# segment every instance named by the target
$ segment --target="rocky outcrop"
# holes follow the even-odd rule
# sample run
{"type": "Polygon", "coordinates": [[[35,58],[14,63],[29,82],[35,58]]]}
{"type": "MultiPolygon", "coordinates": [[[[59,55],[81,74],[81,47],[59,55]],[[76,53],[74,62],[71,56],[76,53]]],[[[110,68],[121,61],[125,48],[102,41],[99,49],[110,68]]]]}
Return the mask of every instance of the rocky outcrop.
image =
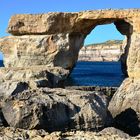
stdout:
{"type": "Polygon", "coordinates": [[[109,106],[108,108],[112,115],[115,120],[115,126],[122,129],[123,130],[132,135],[136,135],[140,133],[140,81],[135,81],[132,79],[126,79],[122,84],[120,88],[118,90],[114,95],[109,104],[109,106]]]}
{"type": "Polygon", "coordinates": [[[8,53],[7,48],[12,48],[8,46],[15,46],[14,53],[11,49],[13,55],[16,54],[16,58],[12,55],[9,63],[8,55],[5,55],[5,65],[10,66],[14,65],[21,66],[22,64],[26,65],[30,64],[31,65],[40,65],[44,64],[46,65],[59,66],[71,70],[78,58],[78,53],[80,49],[83,45],[84,39],[90,31],[94,29],[98,25],[105,24],[114,23],[119,32],[127,37],[127,43],[125,49],[125,54],[123,58],[123,62],[122,65],[124,73],[128,73],[129,77],[140,77],[139,74],[140,69],[139,64],[139,56],[138,49],[139,44],[137,43],[139,39],[140,25],[139,27],[140,21],[139,22],[140,13],[140,9],[117,10],[113,10],[109,9],[111,10],[106,10],[88,11],[73,13],[59,13],[37,14],[33,15],[31,14],[15,15],[10,19],[8,28],[8,32],[14,35],[19,35],[14,37],[7,37],[1,40],[2,46],[0,42],[1,50],[8,53]],[[22,53],[16,48],[22,48],[19,46],[28,46],[30,48],[28,44],[31,44],[31,42],[35,45],[31,47],[34,53],[29,52],[27,51],[22,53]],[[56,51],[56,53],[50,52],[53,54],[50,56],[48,56],[49,49],[51,51],[56,51]],[[44,49],[43,47],[48,48],[40,54],[40,49],[44,49]],[[45,54],[45,58],[47,55],[47,60],[43,58],[42,53],[45,54]],[[48,35],[47,37],[43,38],[44,37],[39,35],[48,35]],[[17,47],[13,44],[18,41],[17,47]],[[38,53],[35,53],[33,50],[37,50],[38,53]],[[38,62],[38,58],[43,61],[38,62]],[[22,35],[29,35],[27,36],[20,36],[22,35]],[[35,48],[41,48],[39,49],[34,49],[35,48]],[[43,39],[45,41],[40,41],[43,39]],[[29,40],[26,38],[30,38],[29,40]],[[41,40],[38,42],[37,40],[41,40]],[[29,61],[29,57],[31,58],[29,61]]]}
{"type": "Polygon", "coordinates": [[[129,140],[138,140],[140,137],[140,136],[135,137],[131,137],[125,133],[121,131],[114,128],[107,128],[102,131],[99,133],[92,132],[86,131],[68,132],[63,133],[58,131],[59,132],[48,133],[42,130],[31,130],[17,129],[10,127],[6,128],[0,128],[0,135],[1,139],[7,139],[5,140],[16,139],[20,139],[24,140],[28,139],[33,140],[83,140],[81,139],[88,140],[122,140],[126,139],[129,140]]]}
{"type": "MultiPolygon", "coordinates": [[[[113,10],[108,10],[88,11],[73,13],[54,13],[30,15],[31,14],[15,15],[9,20],[8,32],[14,36],[5,37],[0,39],[0,49],[4,54],[4,62],[5,68],[1,68],[0,71],[1,76],[0,79],[0,103],[4,117],[7,122],[10,126],[28,129],[46,129],[47,131],[62,130],[81,130],[79,129],[96,131],[104,128],[108,124],[110,116],[107,109],[108,103],[108,98],[99,92],[87,92],[75,90],[54,89],[44,88],[45,87],[57,87],[69,74],[73,68],[78,58],[79,51],[83,45],[84,40],[88,33],[90,33],[97,25],[114,23],[120,33],[126,36],[126,43],[124,53],[121,58],[123,72],[128,74],[128,80],[125,81],[114,95],[110,103],[108,108],[114,119],[114,126],[125,131],[131,135],[139,135],[140,116],[139,105],[140,104],[139,97],[139,92],[140,88],[139,84],[140,74],[140,45],[139,41],[140,37],[140,10],[136,9],[122,10],[113,10]]],[[[86,138],[92,138],[82,132],[81,136],[78,132],[76,134],[72,133],[72,135],[67,136],[68,139],[85,137],[86,138]]],[[[117,133],[117,138],[129,138],[128,134],[120,137],[117,133]]],[[[97,137],[105,138],[100,133],[97,137]]],[[[20,133],[17,134],[15,129],[14,134],[18,136],[20,133]]],[[[3,131],[7,130],[3,128],[2,131],[2,138],[3,136],[3,131]]],[[[115,132],[109,129],[107,130],[114,133],[115,132]]],[[[115,136],[109,134],[109,136],[113,137],[115,136]]],[[[29,137],[26,132],[25,135],[29,137]]],[[[28,132],[32,131],[24,130],[28,132]]],[[[13,136],[13,130],[11,135],[13,136]]],[[[89,133],[92,135],[93,132],[89,133]]],[[[44,135],[45,138],[46,133],[44,135]]]]}
{"type": "Polygon", "coordinates": [[[35,35],[27,36],[29,35],[23,36],[11,36],[0,39],[0,48],[4,55],[4,63],[5,67],[26,67],[40,65],[50,66],[52,67],[59,66],[67,69],[73,67],[73,66],[76,61],[78,56],[77,51],[77,46],[81,46],[83,41],[83,39],[82,35],[77,38],[78,37],[74,36],[73,37],[68,34],[57,34],[53,35],[35,35]]]}
{"type": "Polygon", "coordinates": [[[124,48],[121,40],[111,40],[109,41],[105,41],[107,42],[97,44],[93,44],[85,46],[83,46],[79,53],[79,55],[78,60],[81,61],[119,61],[121,57],[121,56],[124,52],[124,48]]]}
{"type": "Polygon", "coordinates": [[[48,131],[68,130],[72,129],[73,130],[91,130],[98,131],[111,123],[111,116],[109,116],[109,114],[107,110],[108,100],[107,96],[99,92],[87,92],[75,90],[58,89],[54,89],[44,88],[43,89],[29,90],[27,90],[19,94],[13,95],[7,99],[6,100],[2,105],[2,111],[4,116],[6,120],[9,125],[16,128],[33,129],[44,129],[48,131]]]}
{"type": "Polygon", "coordinates": [[[69,71],[61,68],[59,67],[49,67],[45,66],[41,65],[43,66],[26,67],[22,68],[1,68],[0,71],[0,76],[1,74],[0,81],[0,95],[6,97],[10,96],[23,91],[27,89],[34,89],[42,87],[51,87],[49,88],[56,87],[61,87],[61,83],[63,83],[67,77],[69,73],[69,71]]]}

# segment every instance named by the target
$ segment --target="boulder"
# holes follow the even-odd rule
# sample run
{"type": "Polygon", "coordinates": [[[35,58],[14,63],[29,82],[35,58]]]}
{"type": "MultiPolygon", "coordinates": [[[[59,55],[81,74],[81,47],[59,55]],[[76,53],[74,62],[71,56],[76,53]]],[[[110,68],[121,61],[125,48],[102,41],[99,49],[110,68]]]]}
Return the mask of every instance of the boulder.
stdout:
{"type": "Polygon", "coordinates": [[[69,74],[69,70],[64,69],[60,67],[48,67],[44,65],[40,65],[42,66],[36,66],[19,68],[1,68],[0,70],[0,74],[1,76],[0,81],[1,83],[6,82],[8,81],[12,83],[13,82],[19,82],[26,81],[26,82],[31,84],[32,83],[36,83],[34,84],[38,87],[56,87],[60,84],[59,83],[65,80],[69,74]]]}
{"type": "Polygon", "coordinates": [[[114,123],[115,127],[119,128],[128,133],[131,135],[136,135],[140,134],[140,82],[139,80],[134,81],[133,79],[128,78],[123,82],[121,86],[114,95],[111,100],[108,108],[110,112],[114,119],[114,123]]]}
{"type": "Polygon", "coordinates": [[[67,77],[69,73],[69,70],[62,69],[61,67],[55,67],[39,66],[35,66],[33,67],[15,68],[1,68],[0,71],[0,76],[1,74],[0,81],[0,99],[7,98],[11,95],[14,95],[19,93],[23,91],[28,89],[32,89],[44,87],[63,87],[63,83],[67,77]]]}
{"type": "Polygon", "coordinates": [[[19,93],[23,91],[28,89],[29,87],[28,83],[24,82],[19,82],[21,81],[17,82],[19,81],[16,82],[12,81],[8,81],[4,82],[0,84],[0,100],[2,100],[9,97],[10,95],[14,95],[19,93]]]}
{"type": "Polygon", "coordinates": [[[2,111],[5,118],[9,125],[16,128],[33,129],[44,129],[48,131],[53,131],[60,130],[64,131],[65,130],[91,130],[98,131],[111,123],[111,117],[107,109],[108,102],[108,98],[103,94],[99,92],[87,92],[75,90],[58,89],[41,88],[43,89],[27,90],[22,92],[22,93],[14,95],[8,98],[2,106],[2,111]]]}

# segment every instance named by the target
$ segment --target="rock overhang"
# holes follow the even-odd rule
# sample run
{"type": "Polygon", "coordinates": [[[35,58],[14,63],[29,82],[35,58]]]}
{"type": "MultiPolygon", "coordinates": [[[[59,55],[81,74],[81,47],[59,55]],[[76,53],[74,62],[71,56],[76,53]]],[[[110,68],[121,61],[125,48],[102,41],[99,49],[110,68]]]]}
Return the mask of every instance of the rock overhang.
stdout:
{"type": "Polygon", "coordinates": [[[13,41],[19,40],[18,43],[14,43],[14,45],[12,45],[12,41],[7,42],[9,37],[4,38],[0,43],[0,47],[6,52],[5,57],[5,65],[8,67],[12,67],[14,66],[19,67],[31,65],[31,66],[38,65],[55,66],[59,66],[66,69],[72,70],[78,58],[79,51],[83,45],[85,37],[98,25],[105,24],[114,23],[116,27],[120,33],[127,36],[127,41],[125,49],[124,54],[121,60],[124,71],[127,75],[127,72],[130,77],[139,77],[140,66],[139,65],[139,45],[138,41],[140,36],[140,9],[119,9],[121,10],[113,9],[108,9],[104,10],[85,11],[69,13],[57,12],[50,13],[44,14],[19,14],[12,16],[9,22],[8,28],[8,32],[15,36],[12,37],[13,41]],[[21,50],[27,46],[32,48],[32,52],[34,52],[38,45],[33,46],[39,38],[44,35],[47,35],[49,39],[45,41],[45,45],[40,40],[39,45],[41,49],[38,49],[37,53],[33,53],[23,50],[23,54],[21,50]],[[29,38],[36,38],[34,41],[23,39],[25,35],[29,38]],[[49,53],[52,48],[58,53],[49,53]],[[44,50],[42,55],[41,51],[44,47],[47,50],[44,50]],[[41,62],[40,62],[39,58],[43,58],[41,62]],[[12,48],[8,46],[17,46],[12,48]],[[12,52],[8,52],[12,49],[12,52]],[[11,57],[9,60],[9,56],[11,57]]]}
{"type": "Polygon", "coordinates": [[[79,33],[88,34],[94,27],[101,24],[105,24],[114,22],[118,20],[124,20],[129,23],[132,24],[135,22],[132,22],[140,17],[140,10],[138,9],[125,9],[117,10],[111,9],[107,9],[105,10],[101,10],[85,11],[69,13],[68,12],[62,13],[64,12],[55,12],[44,14],[21,14],[12,16],[9,22],[9,25],[7,31],[12,34],[15,35],[36,34],[47,34],[66,33],[79,33]]]}

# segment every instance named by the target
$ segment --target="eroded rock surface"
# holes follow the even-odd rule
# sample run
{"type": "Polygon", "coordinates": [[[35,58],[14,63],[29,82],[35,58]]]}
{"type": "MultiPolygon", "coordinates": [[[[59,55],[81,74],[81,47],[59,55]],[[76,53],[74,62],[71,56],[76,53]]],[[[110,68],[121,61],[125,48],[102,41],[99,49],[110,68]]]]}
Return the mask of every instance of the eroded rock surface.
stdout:
{"type": "Polygon", "coordinates": [[[123,130],[132,135],[135,135],[140,134],[140,81],[135,81],[132,79],[126,79],[122,84],[120,88],[118,90],[114,95],[109,104],[109,106],[108,108],[112,115],[115,121],[115,126],[123,130]]]}
{"type": "Polygon", "coordinates": [[[60,87],[67,77],[69,73],[69,71],[64,69],[60,67],[49,67],[42,65],[40,66],[36,66],[20,68],[21,67],[15,68],[1,68],[0,71],[0,76],[1,74],[0,81],[0,97],[5,98],[9,97],[8,96],[16,94],[21,92],[27,89],[35,89],[41,87],[60,87]]]}
{"type": "Polygon", "coordinates": [[[9,97],[3,104],[2,107],[2,111],[5,118],[7,122],[10,126],[18,128],[31,129],[44,129],[48,131],[65,130],[71,130],[69,129],[78,130],[91,130],[98,131],[111,123],[111,117],[108,112],[107,110],[108,100],[107,96],[99,92],[87,92],[75,90],[56,89],[42,88],[44,89],[28,90],[27,90],[21,93],[14,96],[9,97]]]}
{"type": "MultiPolygon", "coordinates": [[[[85,37],[98,25],[114,23],[120,33],[126,36],[126,41],[124,53],[121,58],[123,70],[129,78],[125,81],[114,95],[108,107],[114,119],[115,127],[123,130],[131,135],[139,135],[140,117],[140,102],[139,104],[140,79],[140,9],[116,10],[109,10],[87,11],[72,13],[58,13],[38,14],[34,15],[28,14],[18,15],[12,16],[9,22],[8,32],[15,36],[4,37],[0,39],[0,49],[4,54],[4,63],[5,67],[0,70],[1,75],[0,80],[1,87],[0,88],[2,92],[0,96],[1,97],[5,95],[11,96],[4,101],[6,102],[1,102],[3,115],[10,126],[29,129],[45,129],[48,131],[73,129],[76,130],[98,130],[104,128],[109,121],[110,117],[107,110],[108,102],[107,97],[99,92],[87,92],[75,90],[53,89],[38,89],[38,87],[42,87],[50,86],[55,87],[59,82],[67,77],[73,68],[78,58],[78,53],[83,44],[85,37]],[[27,85],[27,89],[22,85],[25,81],[27,85]],[[18,91],[19,87],[23,87],[23,90],[18,91]],[[62,67],[58,70],[56,66],[62,67]],[[5,88],[9,93],[4,92],[5,88]]],[[[78,134],[74,134],[67,136],[68,139],[79,138],[84,137],[88,139],[92,139],[92,136],[86,135],[87,132],[83,133],[79,137],[79,133],[78,134]]],[[[109,134],[109,137],[124,139],[129,139],[128,135],[122,136],[114,136],[109,134]]],[[[97,138],[104,138],[105,135],[102,137],[100,133],[97,138]]],[[[112,130],[108,129],[108,131],[112,133],[112,130]]],[[[12,134],[8,134],[13,136],[13,130],[12,134]]],[[[2,133],[3,138],[3,134],[3,128],[2,133]]]]}
{"type": "Polygon", "coordinates": [[[32,65],[44,65],[59,66],[71,70],[74,66],[78,58],[78,53],[83,44],[85,37],[98,25],[114,23],[116,27],[121,34],[125,35],[127,39],[127,43],[125,49],[124,54],[121,60],[124,73],[132,78],[140,77],[139,72],[140,74],[139,55],[139,42],[138,44],[140,29],[140,10],[136,9],[114,10],[110,9],[108,10],[87,11],[72,13],[59,13],[37,14],[24,14],[12,16],[9,22],[8,32],[14,35],[19,35],[12,37],[7,37],[3,38],[0,44],[1,51],[4,52],[5,60],[5,66],[7,67],[18,66],[22,67],[24,64],[25,66],[32,65]]]}
{"type": "MultiPolygon", "coordinates": [[[[39,55],[38,58],[46,60],[43,63],[48,64],[54,65],[61,66],[65,68],[72,69],[78,57],[77,56],[85,37],[98,25],[105,24],[114,23],[116,27],[121,34],[126,35],[128,41],[127,42],[124,56],[122,62],[122,67],[124,67],[123,71],[127,76],[127,72],[130,77],[140,77],[139,74],[140,69],[139,64],[139,56],[138,49],[139,44],[138,44],[140,29],[140,9],[114,10],[111,9],[109,10],[86,11],[74,13],[58,13],[38,14],[32,15],[28,14],[16,15],[10,19],[8,28],[8,32],[14,35],[35,35],[38,39],[34,39],[37,40],[41,37],[36,35],[48,35],[52,36],[52,34],[57,34],[55,39],[50,39],[51,44],[49,48],[53,48],[52,46],[58,46],[54,48],[58,48],[59,52],[56,59],[55,54],[49,58],[51,62],[44,59],[43,57],[39,55]],[[64,49],[61,52],[61,46],[64,49]],[[66,37],[66,35],[70,36],[72,37],[66,37]],[[57,45],[59,41],[60,45],[57,45]]],[[[19,54],[20,58],[13,59],[13,65],[17,63],[31,64],[32,60],[29,60],[27,56],[31,56],[29,54],[25,55],[27,59],[26,63],[24,58],[19,54]]],[[[8,63],[8,58],[5,62],[7,65],[12,63],[12,61],[8,63]]],[[[22,41],[22,44],[28,44],[28,41],[22,41]]],[[[36,60],[32,64],[41,63],[36,60]]],[[[36,43],[41,45],[42,47],[42,43],[36,43]]],[[[35,58],[33,53],[33,59],[37,59],[35,58]]],[[[24,38],[23,36],[18,38],[24,38]]],[[[49,44],[48,40],[46,44],[49,44]]],[[[7,48],[7,45],[4,46],[7,48]]],[[[7,44],[9,43],[4,43],[7,44]]],[[[57,49],[52,49],[55,50],[57,49]]]]}
{"type": "Polygon", "coordinates": [[[116,22],[116,24],[117,28],[121,30],[121,33],[126,35],[129,31],[128,32],[125,30],[129,30],[129,25],[122,21],[122,19],[126,20],[128,22],[133,23],[134,20],[139,20],[138,17],[140,14],[140,10],[136,9],[120,10],[115,10],[111,9],[113,10],[100,10],[86,11],[74,13],[58,13],[38,14],[25,14],[12,16],[12,17],[9,22],[8,31],[10,33],[14,35],[33,34],[48,34],[65,33],[72,32],[86,34],[90,32],[96,25],[101,24],[110,23],[119,20],[121,20],[121,25],[120,22],[116,22]],[[124,27],[123,25],[125,25],[125,29],[124,27]]]}
{"type": "Polygon", "coordinates": [[[29,139],[32,140],[83,140],[81,139],[88,140],[139,140],[140,136],[135,137],[131,137],[125,133],[121,131],[114,128],[107,128],[102,131],[99,133],[92,132],[88,131],[84,132],[85,131],[68,132],[63,133],[58,131],[59,132],[48,133],[42,130],[31,130],[17,129],[10,127],[6,127],[8,128],[0,128],[0,140],[6,139],[7,140],[13,139],[14,140],[18,139],[25,140],[29,139]]]}
{"type": "Polygon", "coordinates": [[[27,36],[29,35],[21,36],[13,36],[5,37],[0,39],[0,51],[2,51],[4,55],[4,63],[5,67],[26,67],[40,65],[50,66],[52,67],[59,66],[63,68],[70,69],[74,66],[78,57],[78,51],[83,44],[84,36],[79,34],[78,35],[62,34],[57,34],[53,35],[33,35],[27,36]]]}

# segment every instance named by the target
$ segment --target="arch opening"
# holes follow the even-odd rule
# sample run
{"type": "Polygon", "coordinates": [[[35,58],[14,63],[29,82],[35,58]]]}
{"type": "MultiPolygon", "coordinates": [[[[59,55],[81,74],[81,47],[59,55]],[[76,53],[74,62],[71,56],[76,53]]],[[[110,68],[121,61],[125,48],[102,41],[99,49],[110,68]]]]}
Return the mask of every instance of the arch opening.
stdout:
{"type": "Polygon", "coordinates": [[[0,52],[0,67],[4,67],[4,63],[3,60],[4,56],[2,52],[0,52]]]}
{"type": "Polygon", "coordinates": [[[90,30],[90,34],[86,36],[85,41],[85,46],[83,46],[79,53],[78,61],[75,68],[73,70],[68,80],[68,85],[73,86],[115,86],[119,87],[123,80],[128,76],[127,73],[127,58],[131,41],[131,38],[132,28],[130,24],[124,20],[115,20],[112,22],[104,20],[100,23],[102,24],[97,23],[97,25],[93,27],[91,32],[90,30]],[[98,34],[95,32],[98,31],[98,34]],[[104,26],[105,28],[101,27],[104,26]]]}

